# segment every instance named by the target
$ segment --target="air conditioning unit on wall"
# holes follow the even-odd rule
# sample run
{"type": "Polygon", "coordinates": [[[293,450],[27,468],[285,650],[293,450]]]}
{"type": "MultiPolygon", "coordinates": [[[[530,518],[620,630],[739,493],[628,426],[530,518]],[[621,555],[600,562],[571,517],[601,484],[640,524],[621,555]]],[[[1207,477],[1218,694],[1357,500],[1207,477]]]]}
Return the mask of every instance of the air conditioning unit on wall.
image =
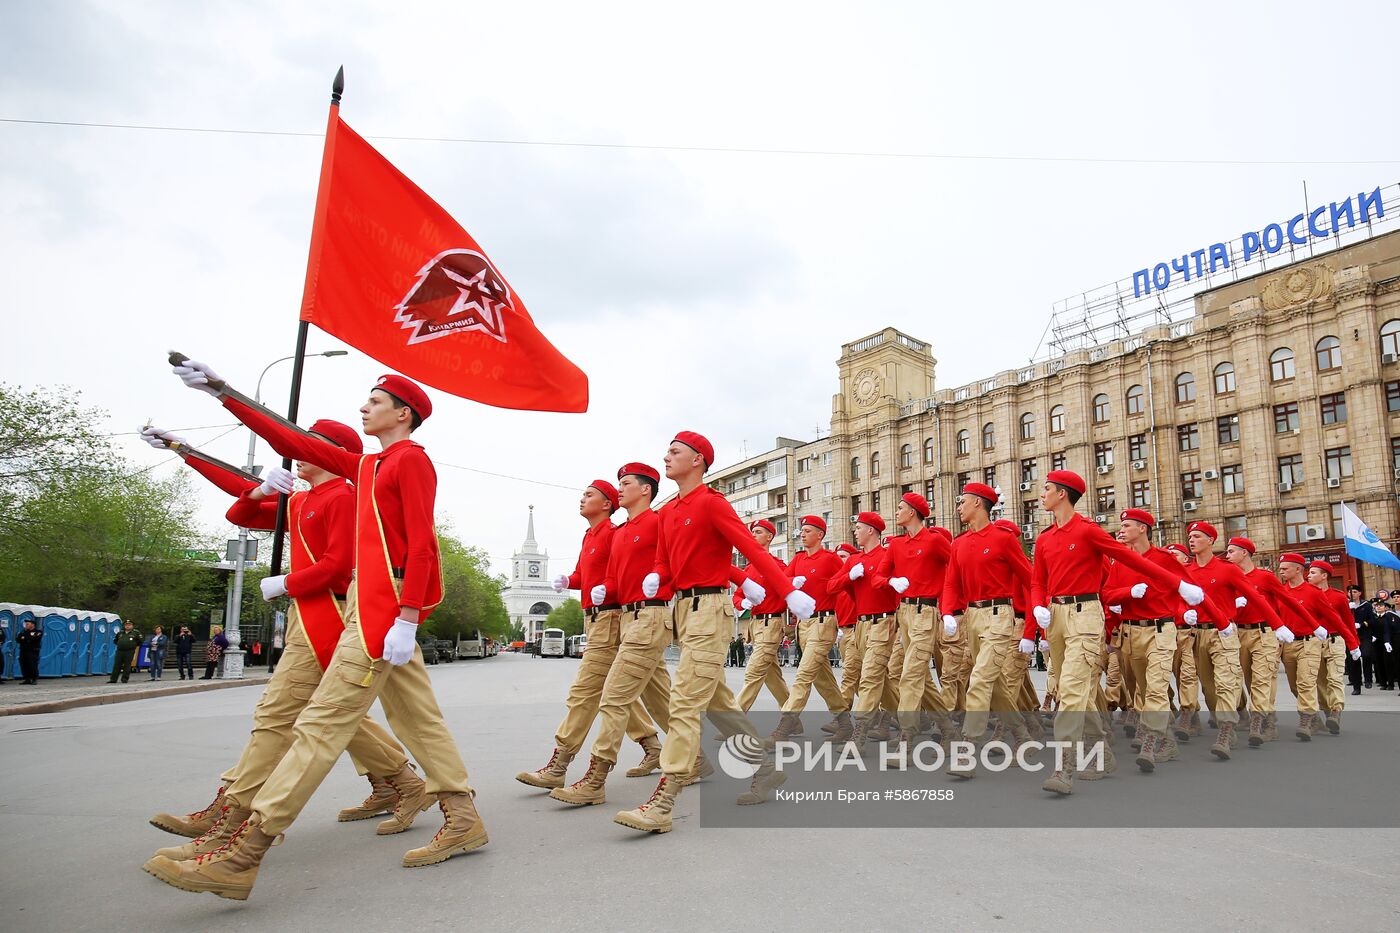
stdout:
{"type": "Polygon", "coordinates": [[[1304,539],[1308,541],[1322,540],[1325,536],[1325,529],[1323,525],[1306,525],[1304,528],[1304,539]]]}
{"type": "Polygon", "coordinates": [[[1183,502],[1183,510],[1187,512],[1193,512],[1199,509],[1199,503],[1196,501],[1190,500],[1183,502]]]}

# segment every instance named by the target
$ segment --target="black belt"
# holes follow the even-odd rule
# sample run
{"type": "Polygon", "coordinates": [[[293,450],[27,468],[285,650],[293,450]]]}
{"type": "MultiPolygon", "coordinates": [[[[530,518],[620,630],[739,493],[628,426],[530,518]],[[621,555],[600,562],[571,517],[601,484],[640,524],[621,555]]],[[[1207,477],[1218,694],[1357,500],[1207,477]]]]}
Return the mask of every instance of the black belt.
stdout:
{"type": "Polygon", "coordinates": [[[905,597],[900,601],[906,605],[912,605],[917,609],[921,609],[926,607],[933,608],[937,608],[938,600],[936,597],[905,597]]]}
{"type": "Polygon", "coordinates": [[[640,601],[624,604],[620,607],[623,612],[639,612],[642,608],[655,607],[663,607],[668,605],[669,600],[653,599],[645,599],[640,601]]]}
{"type": "Polygon", "coordinates": [[[1173,617],[1160,617],[1151,619],[1126,619],[1122,620],[1122,624],[1132,626],[1145,627],[1154,625],[1159,633],[1165,624],[1174,622],[1173,617]]]}
{"type": "Polygon", "coordinates": [[[1100,597],[1098,593],[1087,593],[1073,595],[1052,597],[1051,602],[1062,605],[1074,604],[1099,601],[1100,597]]]}
{"type": "Polygon", "coordinates": [[[600,613],[608,611],[618,610],[622,608],[619,604],[607,604],[609,605],[595,606],[591,607],[586,611],[590,618],[595,618],[600,613]]]}
{"type": "Polygon", "coordinates": [[[766,621],[783,617],[786,612],[781,612],[769,613],[764,613],[754,614],[753,618],[766,621]]]}
{"type": "Polygon", "coordinates": [[[1009,598],[996,598],[990,599],[972,601],[967,604],[969,608],[987,608],[1001,606],[1011,606],[1014,602],[1009,598]]]}
{"type": "Polygon", "coordinates": [[[819,620],[834,617],[836,613],[832,610],[827,610],[823,611],[815,611],[809,618],[809,620],[819,620]]]}
{"type": "Polygon", "coordinates": [[[1261,622],[1259,623],[1237,623],[1237,629],[1242,630],[1254,630],[1263,628],[1266,624],[1261,622]]]}
{"type": "Polygon", "coordinates": [[[1329,633],[1327,637],[1329,641],[1333,639],[1339,639],[1343,637],[1342,635],[1335,633],[1329,633]]]}
{"type": "Polygon", "coordinates": [[[391,567],[391,574],[393,578],[401,580],[404,578],[405,573],[404,568],[396,567],[391,567]]]}
{"type": "Polygon", "coordinates": [[[1316,637],[1312,634],[1306,634],[1304,635],[1295,635],[1295,641],[1299,641],[1311,639],[1316,637]]]}
{"type": "Polygon", "coordinates": [[[863,621],[882,620],[888,618],[891,614],[889,613],[877,613],[873,614],[866,614],[857,616],[858,621],[865,622],[863,621]]]}
{"type": "Polygon", "coordinates": [[[332,593],[333,597],[337,600],[342,602],[346,601],[348,597],[348,593],[332,593]]]}
{"type": "Polygon", "coordinates": [[[701,586],[678,590],[674,593],[678,598],[685,599],[706,595],[718,594],[726,591],[727,587],[715,586],[701,586]]]}

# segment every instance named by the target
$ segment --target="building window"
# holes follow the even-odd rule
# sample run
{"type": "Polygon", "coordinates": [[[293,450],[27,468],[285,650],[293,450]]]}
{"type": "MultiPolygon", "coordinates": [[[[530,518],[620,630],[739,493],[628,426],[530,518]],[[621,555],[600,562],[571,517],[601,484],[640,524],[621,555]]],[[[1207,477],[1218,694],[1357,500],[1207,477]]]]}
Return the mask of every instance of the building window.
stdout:
{"type": "Polygon", "coordinates": [[[1038,506],[1039,504],[1037,500],[1027,500],[1022,502],[1021,517],[1021,522],[1023,526],[1035,526],[1038,522],[1038,506]]]}
{"type": "Polygon", "coordinates": [[[1147,508],[1151,506],[1150,480],[1138,480],[1131,483],[1131,497],[1130,506],[1136,508],[1147,508]]]}
{"type": "Polygon", "coordinates": [[[1233,516],[1226,516],[1223,521],[1224,536],[1227,540],[1232,537],[1247,537],[1247,531],[1246,516],[1242,515],[1237,515],[1233,516]]]}
{"type": "Polygon", "coordinates": [[[870,470],[872,478],[880,475],[880,459],[878,451],[871,454],[870,463],[870,470]]]}
{"type": "Polygon", "coordinates": [[[905,484],[901,486],[900,493],[902,498],[906,494],[912,493],[913,489],[913,484],[905,484]]]}
{"type": "Polygon", "coordinates": [[[1062,405],[1055,405],[1050,412],[1050,431],[1052,435],[1064,433],[1066,429],[1066,408],[1062,405]]]}
{"type": "Polygon", "coordinates": [[[995,446],[995,429],[993,423],[989,422],[982,427],[981,436],[982,450],[992,450],[995,446]]]}
{"type": "Polygon", "coordinates": [[[934,442],[932,438],[928,438],[923,445],[923,459],[925,464],[931,464],[934,459],[934,442]]]}
{"type": "Polygon", "coordinates": [[[934,480],[926,480],[924,487],[924,497],[930,504],[931,509],[935,499],[934,486],[934,480]]]}
{"type": "Polygon", "coordinates": [[[900,467],[904,469],[911,468],[913,458],[912,445],[906,444],[901,447],[900,456],[900,467]]]}
{"type": "Polygon", "coordinates": [[[1024,459],[1020,461],[1020,483],[1034,483],[1037,479],[1037,461],[1034,457],[1029,459],[1024,459]]]}
{"type": "Polygon", "coordinates": [[[1181,492],[1183,500],[1200,499],[1203,495],[1203,486],[1202,475],[1200,471],[1193,471],[1181,473],[1181,492]]]}
{"type": "Polygon", "coordinates": [[[1115,487],[1111,486],[1096,487],[1095,494],[1096,512],[1103,513],[1112,513],[1116,511],[1116,504],[1115,487]]]}
{"type": "Polygon", "coordinates": [[[1019,433],[1021,441],[1026,441],[1034,439],[1035,435],[1035,417],[1033,413],[1027,412],[1021,415],[1019,421],[1019,433]]]}
{"type": "Polygon", "coordinates": [[[1178,451],[1183,452],[1198,450],[1200,446],[1199,430],[1197,425],[1193,423],[1177,426],[1178,451]]]}
{"type": "Polygon", "coordinates": [[[1341,366],[1341,357],[1340,342],[1336,336],[1324,336],[1315,346],[1316,367],[1318,371],[1338,370],[1341,366]]]}
{"type": "Polygon", "coordinates": [[[1195,383],[1193,375],[1188,372],[1183,372],[1176,377],[1175,384],[1175,397],[1178,404],[1194,402],[1196,397],[1195,390],[1195,383]]]}
{"type": "Polygon", "coordinates": [[[992,468],[986,468],[984,471],[984,476],[983,480],[984,484],[994,488],[997,486],[995,468],[992,468]]]}
{"type": "Polygon", "coordinates": [[[1326,475],[1328,479],[1339,479],[1351,477],[1353,473],[1351,450],[1349,446],[1327,449],[1325,453],[1326,475]]]}
{"type": "Polygon", "coordinates": [[[797,465],[796,472],[800,474],[806,472],[810,469],[811,459],[805,457],[797,460],[797,465]]]}
{"type": "Polygon", "coordinates": [[[871,498],[872,502],[871,506],[871,510],[877,513],[880,511],[880,492],[876,490],[871,493],[871,498]]]}
{"type": "Polygon", "coordinates": [[[1385,390],[1386,408],[1387,412],[1393,412],[1400,411],[1400,381],[1392,381],[1385,383],[1385,390]]]}
{"type": "Polygon", "coordinates": [[[1308,520],[1308,514],[1306,508],[1292,508],[1284,511],[1284,538],[1286,544],[1300,544],[1305,542],[1306,538],[1305,528],[1308,520]]]}
{"type": "Polygon", "coordinates": [[[1323,426],[1347,422],[1347,414],[1345,398],[1345,392],[1323,395],[1319,397],[1321,419],[1323,426]]]}
{"type": "Polygon", "coordinates": [[[861,512],[861,495],[855,495],[851,497],[851,515],[853,518],[861,512]]]}
{"type": "Polygon", "coordinates": [[[1279,381],[1293,378],[1296,372],[1294,357],[1291,349],[1284,347],[1275,350],[1270,357],[1271,381],[1279,381]]]}
{"type": "Polygon", "coordinates": [[[1392,465],[1393,470],[1400,470],[1400,438],[1391,438],[1392,465]]]}
{"type": "Polygon", "coordinates": [[[801,487],[797,489],[797,502],[800,504],[804,504],[811,501],[811,487],[801,487]]]}
{"type": "Polygon", "coordinates": [[[1330,537],[1339,540],[1345,538],[1344,522],[1341,503],[1336,503],[1331,506],[1331,530],[1330,537]]]}
{"type": "Polygon", "coordinates": [[[956,439],[956,451],[959,456],[965,456],[969,454],[970,450],[970,432],[965,429],[958,432],[956,439]]]}
{"type": "Polygon", "coordinates": [[[824,466],[830,466],[832,463],[832,455],[830,451],[821,453],[821,464],[824,466]]]}
{"type": "Polygon", "coordinates": [[[1217,435],[1218,443],[1222,445],[1236,443],[1240,440],[1239,415],[1226,415],[1217,418],[1217,435]]]}
{"type": "Polygon", "coordinates": [[[1051,470],[1061,470],[1066,469],[1066,455],[1063,453],[1052,454],[1051,463],[1051,470]]]}
{"type": "Polygon", "coordinates": [[[832,482],[827,481],[823,483],[823,496],[829,498],[832,494],[832,482]]]}
{"type": "Polygon", "coordinates": [[[1278,457],[1278,478],[1280,483],[1301,484],[1304,477],[1301,454],[1278,457]]]}
{"type": "Polygon", "coordinates": [[[850,462],[850,478],[853,480],[859,480],[861,475],[860,470],[860,457],[853,457],[850,462]]]}
{"type": "Polygon", "coordinates": [[[957,489],[959,494],[971,481],[971,472],[961,472],[957,474],[957,489]]]}
{"type": "Polygon", "coordinates": [[[1109,397],[1102,393],[1095,396],[1092,403],[1093,419],[1093,423],[1098,424],[1103,424],[1108,422],[1110,417],[1110,410],[1109,397]]]}
{"type": "Polygon", "coordinates": [[[1130,460],[1145,460],[1147,456],[1146,434],[1137,434],[1129,437],[1128,442],[1130,460]]]}
{"type": "Polygon", "coordinates": [[[1299,411],[1297,402],[1291,402],[1273,406],[1275,431],[1277,435],[1299,430],[1299,411]]]}
{"type": "Polygon", "coordinates": [[[1392,320],[1385,323],[1380,329],[1381,353],[1400,357],[1400,320],[1392,320]]]}
{"type": "Polygon", "coordinates": [[[1094,445],[1095,455],[1095,463],[1096,467],[1111,467],[1113,463],[1112,443],[1097,443],[1094,445]]]}
{"type": "Polygon", "coordinates": [[[1235,372],[1231,362],[1222,362],[1216,366],[1213,372],[1214,384],[1214,391],[1217,395],[1235,392],[1236,387],[1235,372]]]}
{"type": "Polygon", "coordinates": [[[1133,385],[1127,392],[1125,398],[1125,406],[1127,415],[1131,416],[1143,414],[1145,405],[1145,391],[1141,385],[1133,385]]]}
{"type": "Polygon", "coordinates": [[[1244,477],[1242,464],[1225,465],[1221,471],[1222,487],[1225,495],[1244,493],[1244,477]]]}

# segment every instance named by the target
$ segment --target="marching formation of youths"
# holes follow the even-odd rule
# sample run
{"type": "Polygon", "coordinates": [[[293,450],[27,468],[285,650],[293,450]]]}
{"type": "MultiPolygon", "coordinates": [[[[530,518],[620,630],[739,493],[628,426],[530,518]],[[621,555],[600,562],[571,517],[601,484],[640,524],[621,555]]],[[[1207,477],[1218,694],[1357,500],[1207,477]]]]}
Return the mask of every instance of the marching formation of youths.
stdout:
{"type": "MultiPolygon", "coordinates": [[[[905,760],[921,734],[945,743],[1003,740],[1009,749],[1044,734],[1043,710],[1053,708],[1056,740],[1104,744],[1096,766],[1054,771],[1043,788],[1058,795],[1115,770],[1110,704],[1120,707],[1143,773],[1179,755],[1179,744],[1201,734],[1200,696],[1216,734],[1210,753],[1229,760],[1245,713],[1250,746],[1273,740],[1278,730],[1273,698],[1280,660],[1298,704],[1297,739],[1340,730],[1345,660],[1361,656],[1348,600],[1328,586],[1329,565],[1282,553],[1277,577],[1254,565],[1254,544],[1238,537],[1217,557],[1215,528],[1192,522],[1185,545],[1152,546],[1153,515],[1142,509],[1125,509],[1116,538],[1074,511],[1085,481],[1070,470],[1050,472],[1040,498],[1054,522],[1039,534],[1029,561],[1017,525],[992,519],[999,495],[989,486],[970,482],[956,502],[961,534],[930,525],[928,501],[910,492],[897,505],[893,535],[873,511],[855,516],[854,545],[827,546],[828,525],[817,515],[800,519],[801,550],[785,565],[768,551],[777,529],[764,519],[746,527],[724,496],[704,483],[715,453],[705,436],[681,430],[668,445],[661,470],[637,461],[585,486],[578,513],[587,523],[576,571],[555,581],[556,590],[579,590],[589,636],[545,765],[516,779],[572,806],[602,805],[626,737],[643,755],[627,777],[661,774],[651,795],[613,820],[635,830],[666,834],[681,789],[714,773],[700,745],[702,715],[751,754],[755,771],[739,805],[761,804],[786,778],[774,761],[774,742],[803,732],[801,715],[815,691],[833,715],[824,738],[863,750],[868,741],[898,742],[905,760]],[[752,653],[737,697],[724,681],[737,608],[751,611],[752,653]],[[772,735],[761,738],[746,713],[766,686],[782,711],[772,735]],[[802,653],[790,688],[779,669],[778,647],[795,634],[802,653]],[[1049,686],[1043,705],[1028,674],[1037,646],[1049,660],[1049,686]],[[568,774],[596,720],[599,728],[577,780],[568,774]],[[663,475],[679,487],[675,498],[653,509],[663,475]],[[673,672],[664,657],[673,642],[681,649],[673,672]],[[828,660],[834,646],[842,659],[839,682],[828,660]]],[[[403,855],[404,867],[431,866],[489,841],[463,761],[433,693],[415,634],[443,597],[433,515],[437,481],[431,459],[409,435],[433,413],[427,393],[402,375],[381,376],[360,409],[361,431],[324,419],[304,431],[232,389],[205,364],[185,360],[173,369],[186,385],[209,394],[298,468],[271,470],[259,483],[201,456],[177,436],[148,425],[142,433],[153,446],[169,449],[234,499],[227,519],[246,528],[272,529],[279,496],[288,495],[291,572],[261,581],[264,599],[291,598],[284,653],[256,708],[250,739],[206,808],[185,815],[157,814],[151,824],[191,841],[159,851],[142,867],[174,888],[246,900],[269,848],[279,842],[343,751],[371,784],[367,799],[338,813],[343,822],[381,817],[376,834],[398,834],[436,803],[443,823],[428,844],[403,855]],[[367,716],[378,698],[389,728],[367,716]],[[380,452],[365,453],[360,433],[378,439],[380,452]],[[312,488],[294,493],[296,477],[312,488]]],[[[960,758],[949,771],[965,780],[977,767],[960,758]]]]}

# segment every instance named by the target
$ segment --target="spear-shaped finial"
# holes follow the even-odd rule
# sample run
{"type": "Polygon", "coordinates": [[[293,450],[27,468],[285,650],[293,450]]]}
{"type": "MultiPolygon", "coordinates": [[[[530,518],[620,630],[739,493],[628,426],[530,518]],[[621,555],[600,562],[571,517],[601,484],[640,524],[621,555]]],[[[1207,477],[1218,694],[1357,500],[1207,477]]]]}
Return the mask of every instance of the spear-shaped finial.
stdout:
{"type": "Polygon", "coordinates": [[[337,73],[333,81],[331,103],[338,106],[341,100],[345,85],[344,74],[344,68],[342,64],[338,69],[337,73]]]}

